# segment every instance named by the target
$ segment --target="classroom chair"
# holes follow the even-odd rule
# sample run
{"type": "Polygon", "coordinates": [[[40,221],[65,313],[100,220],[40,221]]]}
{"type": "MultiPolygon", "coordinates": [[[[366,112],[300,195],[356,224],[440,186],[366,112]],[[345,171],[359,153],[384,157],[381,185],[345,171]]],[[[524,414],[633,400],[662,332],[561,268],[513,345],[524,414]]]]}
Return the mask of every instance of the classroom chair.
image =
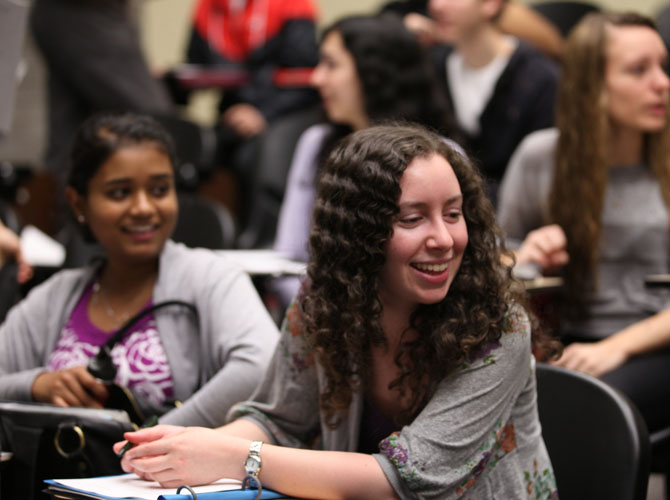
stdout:
{"type": "Polygon", "coordinates": [[[576,500],[601,498],[611,500],[645,500],[650,469],[650,444],[646,426],[639,412],[625,395],[601,380],[582,373],[542,363],[537,363],[537,378],[538,407],[543,436],[556,476],[559,497],[563,500],[576,500]]]}

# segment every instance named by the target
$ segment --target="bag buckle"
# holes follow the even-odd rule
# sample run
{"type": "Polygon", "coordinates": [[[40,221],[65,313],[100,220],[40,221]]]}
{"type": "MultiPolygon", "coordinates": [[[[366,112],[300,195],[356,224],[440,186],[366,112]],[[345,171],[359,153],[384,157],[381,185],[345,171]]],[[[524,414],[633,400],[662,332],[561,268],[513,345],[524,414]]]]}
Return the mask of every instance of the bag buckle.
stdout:
{"type": "Polygon", "coordinates": [[[67,459],[69,459],[76,455],[84,449],[86,442],[84,432],[79,425],[68,423],[60,423],[56,431],[54,438],[54,444],[56,449],[61,456],[67,459]]]}

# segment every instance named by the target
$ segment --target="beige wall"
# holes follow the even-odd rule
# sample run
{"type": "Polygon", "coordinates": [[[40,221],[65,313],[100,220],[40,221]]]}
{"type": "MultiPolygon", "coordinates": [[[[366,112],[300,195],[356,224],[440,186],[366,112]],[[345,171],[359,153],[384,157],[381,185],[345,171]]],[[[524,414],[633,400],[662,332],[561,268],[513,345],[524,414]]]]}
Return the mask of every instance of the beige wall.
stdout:
{"type": "MultiPolygon", "coordinates": [[[[0,145],[0,160],[5,159],[28,162],[38,166],[44,146],[45,128],[44,69],[35,49],[28,38],[24,52],[28,72],[17,92],[13,121],[9,136],[0,145]]],[[[168,67],[181,62],[188,34],[191,11],[196,0],[134,0],[145,51],[150,64],[154,68],[168,67]]],[[[346,14],[370,12],[375,10],[386,0],[316,0],[320,6],[320,25],[327,24],[346,14]]],[[[602,7],[619,10],[630,9],[652,15],[668,0],[590,0],[602,7]]],[[[188,110],[189,117],[205,123],[214,120],[214,94],[201,93],[188,110]]]]}
{"type": "MultiPolygon", "coordinates": [[[[188,33],[188,25],[195,0],[142,0],[138,5],[138,14],[143,35],[144,44],[149,60],[155,65],[161,66],[173,64],[181,60],[188,33]]],[[[386,0],[317,0],[320,7],[320,24],[325,25],[344,15],[355,13],[371,12],[379,8],[386,0]]],[[[664,4],[664,0],[588,0],[604,8],[619,10],[630,9],[652,15],[664,4]]]]}

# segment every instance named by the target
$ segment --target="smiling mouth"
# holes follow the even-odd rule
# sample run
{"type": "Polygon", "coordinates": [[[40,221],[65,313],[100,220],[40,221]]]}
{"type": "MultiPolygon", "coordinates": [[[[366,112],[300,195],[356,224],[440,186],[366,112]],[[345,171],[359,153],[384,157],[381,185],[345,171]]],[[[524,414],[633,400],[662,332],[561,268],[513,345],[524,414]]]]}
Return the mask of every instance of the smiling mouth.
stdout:
{"type": "Polygon", "coordinates": [[[156,224],[149,224],[145,225],[141,225],[126,227],[123,228],[123,231],[127,233],[138,234],[142,234],[149,233],[157,229],[158,225],[156,224]]]}
{"type": "Polygon", "coordinates": [[[437,274],[441,273],[447,270],[449,266],[448,261],[447,263],[437,264],[431,264],[413,263],[409,265],[422,272],[428,273],[437,274]]]}

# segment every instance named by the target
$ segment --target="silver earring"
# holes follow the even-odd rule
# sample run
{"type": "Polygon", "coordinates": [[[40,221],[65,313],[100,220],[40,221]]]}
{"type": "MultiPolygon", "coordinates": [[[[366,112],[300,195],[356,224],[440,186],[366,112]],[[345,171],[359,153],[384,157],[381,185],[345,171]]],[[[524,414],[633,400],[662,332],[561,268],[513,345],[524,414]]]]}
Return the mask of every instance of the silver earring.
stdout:
{"type": "Polygon", "coordinates": [[[77,220],[80,224],[84,224],[85,222],[85,217],[81,214],[77,216],[77,220]]]}

